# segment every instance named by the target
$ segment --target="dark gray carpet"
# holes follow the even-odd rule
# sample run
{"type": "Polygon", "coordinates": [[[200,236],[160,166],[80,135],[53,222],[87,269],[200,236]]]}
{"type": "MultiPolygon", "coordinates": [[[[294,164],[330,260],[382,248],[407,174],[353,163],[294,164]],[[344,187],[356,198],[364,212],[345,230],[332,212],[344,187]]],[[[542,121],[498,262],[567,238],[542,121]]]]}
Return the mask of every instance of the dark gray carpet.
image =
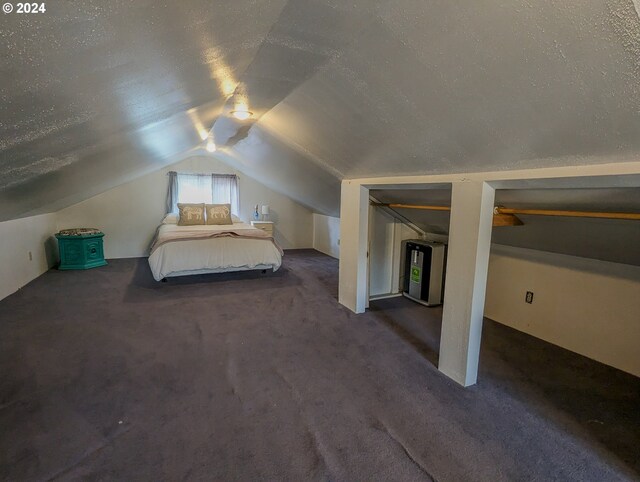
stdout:
{"type": "Polygon", "coordinates": [[[337,304],[337,261],[313,251],[289,252],[282,269],[274,274],[251,273],[202,276],[173,280],[166,284],[153,282],[145,259],[113,260],[108,266],[84,272],[50,271],[0,303],[0,474],[4,480],[432,480],[445,481],[482,480],[613,480],[638,478],[640,471],[640,380],[489,321],[484,332],[479,385],[464,390],[436,370],[440,312],[400,298],[376,302],[368,314],[356,316],[337,304]]]}

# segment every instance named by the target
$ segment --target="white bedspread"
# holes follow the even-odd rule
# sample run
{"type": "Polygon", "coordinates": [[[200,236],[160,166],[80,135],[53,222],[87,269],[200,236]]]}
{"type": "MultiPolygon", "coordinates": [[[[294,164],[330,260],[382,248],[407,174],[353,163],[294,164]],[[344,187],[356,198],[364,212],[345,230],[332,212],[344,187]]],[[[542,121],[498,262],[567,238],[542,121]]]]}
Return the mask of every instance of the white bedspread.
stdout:
{"type": "MultiPolygon", "coordinates": [[[[271,237],[264,237],[264,232],[256,230],[255,234],[260,238],[234,237],[195,238],[186,240],[177,240],[158,244],[149,257],[149,264],[155,280],[160,280],[167,277],[201,273],[209,273],[269,268],[275,271],[281,266],[281,252],[271,237]]],[[[164,224],[160,226],[157,235],[158,240],[176,237],[176,233],[184,233],[186,237],[199,232],[214,233],[237,230],[248,234],[254,228],[247,223],[235,223],[231,225],[219,225],[178,226],[174,224],[164,224]]]]}

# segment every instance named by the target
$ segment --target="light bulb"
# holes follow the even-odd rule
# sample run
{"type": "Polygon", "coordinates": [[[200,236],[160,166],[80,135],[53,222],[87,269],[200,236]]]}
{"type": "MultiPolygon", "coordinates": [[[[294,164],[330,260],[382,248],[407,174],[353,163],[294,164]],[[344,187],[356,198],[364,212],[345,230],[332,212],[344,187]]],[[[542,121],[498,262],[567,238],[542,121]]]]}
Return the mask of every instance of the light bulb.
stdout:
{"type": "Polygon", "coordinates": [[[216,150],[216,146],[213,140],[209,139],[206,145],[206,150],[209,152],[215,152],[216,150]]]}
{"type": "Polygon", "coordinates": [[[240,120],[246,120],[252,116],[252,112],[245,110],[235,110],[230,113],[234,116],[234,117],[240,120]]]}

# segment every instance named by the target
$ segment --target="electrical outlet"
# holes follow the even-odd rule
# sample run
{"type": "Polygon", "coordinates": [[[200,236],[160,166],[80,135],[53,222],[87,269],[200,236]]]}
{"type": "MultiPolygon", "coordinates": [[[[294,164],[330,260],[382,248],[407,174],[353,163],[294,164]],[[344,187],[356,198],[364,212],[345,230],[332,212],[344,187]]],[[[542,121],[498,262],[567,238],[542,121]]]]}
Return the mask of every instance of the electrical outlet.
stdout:
{"type": "Polygon", "coordinates": [[[525,299],[526,303],[530,304],[534,303],[533,302],[534,293],[532,291],[528,291],[527,290],[525,299]]]}
{"type": "Polygon", "coordinates": [[[30,250],[28,253],[29,261],[32,261],[33,259],[32,253],[30,250]]]}

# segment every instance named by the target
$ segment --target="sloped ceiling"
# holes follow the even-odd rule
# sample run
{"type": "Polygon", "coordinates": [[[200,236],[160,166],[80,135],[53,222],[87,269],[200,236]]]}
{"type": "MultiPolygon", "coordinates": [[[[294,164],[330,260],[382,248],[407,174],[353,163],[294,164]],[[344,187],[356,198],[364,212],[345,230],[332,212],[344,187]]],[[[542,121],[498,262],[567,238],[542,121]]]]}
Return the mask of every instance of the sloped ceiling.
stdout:
{"type": "Polygon", "coordinates": [[[47,2],[47,12],[40,14],[9,14],[1,16],[0,43],[0,220],[41,211],[56,210],[172,162],[201,142],[201,132],[205,135],[255,56],[270,28],[277,20],[287,1],[256,2],[252,1],[215,2],[200,0],[161,3],[152,0],[120,1],[87,0],[80,2],[63,1],[47,2]]]}
{"type": "Polygon", "coordinates": [[[178,2],[85,0],[48,2],[45,14],[0,16],[0,220],[59,209],[171,162],[200,145],[209,128],[220,149],[217,155],[274,188],[323,213],[338,215],[340,178],[349,177],[477,171],[635,160],[640,152],[640,22],[632,0],[541,1],[361,0],[182,0],[178,2]],[[242,100],[254,114],[252,121],[239,123],[228,114],[242,100]]]}

